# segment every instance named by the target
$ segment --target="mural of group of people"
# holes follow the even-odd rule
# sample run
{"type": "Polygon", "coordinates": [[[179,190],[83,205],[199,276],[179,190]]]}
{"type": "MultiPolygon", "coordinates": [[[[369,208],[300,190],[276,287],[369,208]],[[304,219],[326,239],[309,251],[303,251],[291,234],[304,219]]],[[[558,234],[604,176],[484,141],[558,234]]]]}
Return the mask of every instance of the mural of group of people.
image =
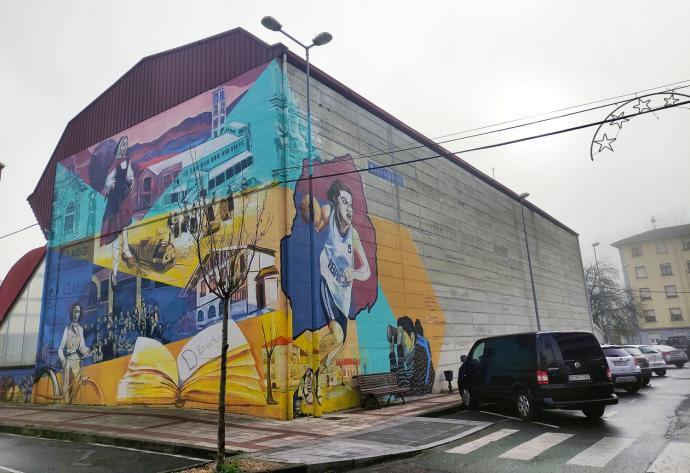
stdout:
{"type": "MultiPolygon", "coordinates": [[[[316,402],[331,411],[358,404],[354,377],[363,373],[391,372],[416,395],[432,391],[445,321],[409,232],[400,225],[369,214],[362,178],[349,154],[330,160],[327,171],[314,166],[313,195],[309,193],[308,160],[302,142],[289,135],[277,136],[275,123],[285,117],[274,96],[281,93],[280,65],[273,61],[220,86],[59,163],[57,172],[67,188],[55,190],[54,217],[63,231],[53,231],[46,270],[50,317],[45,316],[42,345],[46,347],[36,369],[34,390],[38,401],[157,404],[165,397],[175,406],[209,407],[220,351],[216,338],[220,306],[211,301],[199,279],[199,251],[189,234],[198,234],[204,221],[203,238],[218,238],[230,231],[257,224],[259,199],[265,199],[268,214],[285,213],[284,201],[293,202],[287,227],[275,224],[255,247],[236,248],[257,259],[243,287],[238,289],[229,309],[234,340],[228,349],[230,406],[237,411],[279,418],[308,414],[316,402]],[[285,151],[302,166],[302,175],[292,183],[280,185],[273,172],[283,166],[285,151]],[[416,268],[409,272],[421,303],[409,300],[401,289],[403,257],[416,268]],[[75,384],[90,382],[99,399],[75,394],[75,384]],[[84,283],[67,295],[59,278],[84,283]],[[255,199],[257,203],[239,208],[238,198],[255,199]],[[272,326],[270,340],[262,330],[263,326],[272,326]],[[85,251],[77,251],[80,241],[88,242],[85,251]],[[259,183],[269,183],[261,193],[259,183]]],[[[293,105],[290,111],[303,121],[303,113],[293,105]]]]}

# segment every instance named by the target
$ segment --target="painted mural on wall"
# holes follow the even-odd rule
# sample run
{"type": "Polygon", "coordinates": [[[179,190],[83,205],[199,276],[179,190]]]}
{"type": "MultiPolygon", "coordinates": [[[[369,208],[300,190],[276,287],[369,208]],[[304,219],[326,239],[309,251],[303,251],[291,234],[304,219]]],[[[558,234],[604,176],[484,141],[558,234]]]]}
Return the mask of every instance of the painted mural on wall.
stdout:
{"type": "Polygon", "coordinates": [[[228,228],[255,224],[263,203],[274,223],[259,245],[223,249],[239,253],[249,272],[246,282],[229,301],[228,377],[226,402],[232,411],[279,418],[309,414],[317,402],[328,412],[359,404],[353,378],[362,373],[391,372],[416,395],[431,392],[446,322],[408,228],[371,214],[357,161],[347,155],[326,161],[317,147],[313,151],[313,205],[310,209],[305,114],[285,84],[278,60],[246,73],[61,161],[57,166],[50,249],[46,261],[46,285],[33,387],[27,391],[34,402],[215,408],[220,377],[220,323],[223,305],[202,278],[194,235],[201,233],[218,240],[228,228]],[[315,232],[312,252],[309,233],[312,213],[315,232]],[[318,346],[312,346],[314,332],[318,332],[318,346]],[[240,206],[240,199],[249,199],[252,205],[240,206]],[[318,352],[318,369],[312,362],[318,352]]]}
{"type": "Polygon", "coordinates": [[[0,402],[31,402],[33,379],[33,372],[31,368],[19,368],[17,369],[8,369],[0,370],[0,402]]]}

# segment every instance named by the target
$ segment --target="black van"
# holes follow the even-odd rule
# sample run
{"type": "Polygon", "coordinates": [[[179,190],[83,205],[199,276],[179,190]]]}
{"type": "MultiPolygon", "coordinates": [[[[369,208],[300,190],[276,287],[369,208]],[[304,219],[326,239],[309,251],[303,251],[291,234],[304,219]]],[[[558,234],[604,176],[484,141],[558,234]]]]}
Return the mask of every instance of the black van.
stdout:
{"type": "Polygon", "coordinates": [[[606,405],[617,404],[618,400],[615,394],[611,376],[606,359],[596,338],[590,332],[564,332],[550,331],[513,334],[480,339],[475,343],[467,356],[463,355],[458,375],[458,388],[464,404],[467,408],[476,409],[479,402],[512,402],[519,416],[526,420],[532,419],[539,409],[580,409],[587,417],[598,418],[602,416],[606,405]]]}

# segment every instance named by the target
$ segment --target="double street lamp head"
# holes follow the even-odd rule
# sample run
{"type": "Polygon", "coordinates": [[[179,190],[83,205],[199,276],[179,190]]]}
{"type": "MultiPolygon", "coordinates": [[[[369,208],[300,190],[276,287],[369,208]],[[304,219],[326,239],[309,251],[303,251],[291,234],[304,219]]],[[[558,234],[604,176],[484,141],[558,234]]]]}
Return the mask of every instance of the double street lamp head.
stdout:
{"type": "MultiPolygon", "coordinates": [[[[272,31],[281,32],[292,39],[295,40],[295,39],[282,30],[282,24],[274,18],[270,16],[266,16],[262,18],[261,23],[263,26],[272,31]]],[[[330,42],[333,38],[331,34],[327,32],[322,32],[313,38],[310,46],[301,45],[307,49],[313,46],[321,46],[326,44],[330,42]]]]}

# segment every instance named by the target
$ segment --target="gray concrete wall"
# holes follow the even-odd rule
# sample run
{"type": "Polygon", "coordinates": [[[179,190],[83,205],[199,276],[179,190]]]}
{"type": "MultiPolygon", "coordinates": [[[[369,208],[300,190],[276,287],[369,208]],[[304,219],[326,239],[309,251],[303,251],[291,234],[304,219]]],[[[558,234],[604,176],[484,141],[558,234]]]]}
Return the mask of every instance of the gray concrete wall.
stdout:
{"type": "MultiPolygon", "coordinates": [[[[444,369],[458,370],[460,354],[466,353],[476,339],[483,336],[536,329],[523,228],[519,202],[443,157],[424,162],[400,165],[391,169],[405,177],[405,187],[398,187],[366,171],[361,173],[370,215],[375,215],[407,227],[412,235],[445,316],[446,324],[436,376],[435,390],[447,389],[442,373],[444,369]]],[[[542,329],[572,329],[591,330],[584,287],[583,271],[577,236],[526,208],[525,215],[542,329]]],[[[366,169],[368,159],[385,164],[436,155],[429,148],[379,153],[419,145],[400,131],[317,82],[312,80],[312,110],[316,144],[324,160],[350,153],[359,168],[366,169]]],[[[288,75],[293,101],[305,104],[305,75],[288,65],[288,75]]]]}

